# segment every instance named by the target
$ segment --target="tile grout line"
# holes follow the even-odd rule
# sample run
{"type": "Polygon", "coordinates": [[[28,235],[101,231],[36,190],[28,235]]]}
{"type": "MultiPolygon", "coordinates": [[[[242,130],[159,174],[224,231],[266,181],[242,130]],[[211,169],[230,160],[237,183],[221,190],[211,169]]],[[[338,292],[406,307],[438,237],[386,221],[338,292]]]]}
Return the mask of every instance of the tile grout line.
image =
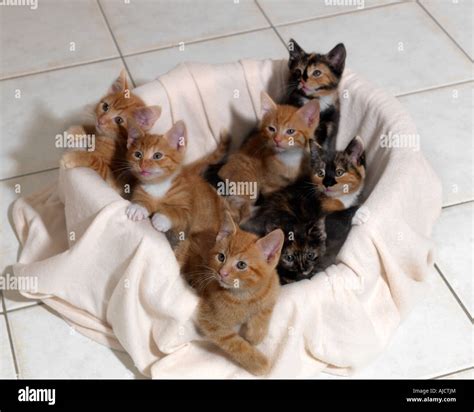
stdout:
{"type": "Polygon", "coordinates": [[[450,204],[442,207],[443,210],[446,209],[453,207],[458,206],[466,205],[474,202],[474,200],[468,200],[457,203],[451,204],[450,204]]]}
{"type": "Polygon", "coordinates": [[[449,33],[435,17],[426,9],[424,5],[419,2],[419,0],[416,0],[416,3],[433,21],[448,37],[456,46],[468,59],[471,63],[473,62],[472,58],[469,55],[459,44],[449,33]]]}
{"type": "MultiPolygon", "coordinates": [[[[9,80],[47,73],[72,68],[93,64],[105,62],[117,59],[137,56],[139,55],[151,53],[159,51],[173,49],[178,45],[172,44],[171,45],[161,46],[149,49],[123,54],[119,50],[119,55],[112,57],[87,61],[80,63],[71,64],[63,66],[59,66],[54,68],[34,71],[17,75],[7,76],[0,79],[0,81],[9,80]]],[[[198,40],[190,40],[185,42],[186,45],[204,43],[210,41],[218,40],[250,33],[254,33],[266,30],[271,30],[271,27],[262,27],[264,28],[259,28],[240,31],[233,33],[213,36],[198,40]]]]}
{"type": "Polygon", "coordinates": [[[96,1],[101,13],[107,28],[112,38],[116,48],[119,54],[123,64],[127,72],[133,86],[134,87],[136,87],[136,85],[128,66],[125,60],[118,42],[116,38],[108,21],[105,13],[100,2],[100,0],[96,0],[96,1]]]}
{"type": "Polygon", "coordinates": [[[458,370],[453,371],[448,373],[437,376],[435,376],[429,379],[438,379],[450,376],[454,374],[465,372],[470,370],[474,370],[474,366],[472,366],[458,370]]]}
{"type": "Polygon", "coordinates": [[[281,35],[278,31],[273,24],[273,23],[269,17],[267,15],[264,10],[259,3],[258,0],[254,0],[254,2],[264,17],[267,21],[271,28],[280,40],[286,49],[288,49],[288,46],[281,35]]]}
{"type": "Polygon", "coordinates": [[[45,173],[59,169],[59,167],[52,167],[54,168],[45,169],[32,172],[29,172],[22,174],[14,176],[3,178],[0,179],[0,182],[2,182],[10,180],[17,179],[34,175],[38,174],[45,173]]]}
{"type": "Polygon", "coordinates": [[[321,20],[328,18],[332,18],[355,13],[359,13],[370,10],[374,9],[378,9],[387,7],[398,6],[405,4],[403,3],[390,3],[386,4],[382,4],[365,8],[359,9],[353,9],[343,12],[336,13],[327,15],[318,16],[307,18],[295,20],[294,21],[277,24],[274,26],[277,28],[304,23],[321,20]]]}
{"type": "Polygon", "coordinates": [[[32,76],[63,70],[94,64],[115,60],[120,58],[119,54],[118,56],[95,59],[87,61],[69,64],[52,68],[28,72],[16,75],[13,75],[0,78],[0,82],[5,81],[32,76]]]}
{"type": "Polygon", "coordinates": [[[15,371],[16,379],[18,379],[20,375],[19,374],[19,367],[15,351],[12,334],[11,332],[10,323],[8,317],[8,313],[6,307],[6,305],[3,292],[2,291],[1,295],[3,314],[5,317],[5,322],[9,339],[10,348],[12,356],[15,371]]]}
{"type": "Polygon", "coordinates": [[[25,309],[27,309],[44,305],[44,303],[43,301],[39,301],[37,302],[36,302],[22,306],[10,309],[8,309],[6,313],[11,313],[21,311],[25,309]]]}
{"type": "Polygon", "coordinates": [[[399,94],[395,94],[394,96],[398,98],[401,97],[409,96],[417,94],[436,90],[444,88],[452,87],[453,86],[464,85],[474,82],[474,77],[473,79],[457,81],[458,82],[449,83],[442,85],[438,85],[412,91],[399,94]]]}
{"type": "Polygon", "coordinates": [[[474,320],[470,313],[465,306],[457,294],[449,283],[446,278],[437,264],[435,262],[434,266],[436,270],[450,291],[457,302],[464,312],[472,324],[473,322],[474,324],[474,320]]]}
{"type": "MultiPolygon", "coordinates": [[[[242,35],[252,33],[256,33],[267,30],[271,30],[271,27],[259,27],[261,28],[249,29],[240,31],[233,33],[219,35],[207,37],[202,39],[184,41],[183,43],[186,45],[203,43],[242,35]]],[[[132,57],[143,54],[152,53],[158,51],[167,50],[175,48],[180,45],[180,43],[161,46],[141,51],[131,52],[123,55],[126,57],[132,57]]]]}

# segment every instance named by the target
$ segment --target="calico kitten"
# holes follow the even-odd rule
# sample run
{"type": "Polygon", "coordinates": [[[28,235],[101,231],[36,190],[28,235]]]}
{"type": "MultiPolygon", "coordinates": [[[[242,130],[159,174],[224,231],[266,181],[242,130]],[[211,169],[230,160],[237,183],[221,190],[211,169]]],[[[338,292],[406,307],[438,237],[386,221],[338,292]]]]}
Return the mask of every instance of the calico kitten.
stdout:
{"type": "Polygon", "coordinates": [[[325,219],[325,213],[322,209],[320,192],[315,189],[310,175],[301,178],[285,188],[266,196],[259,198],[252,218],[243,224],[242,228],[253,232],[261,236],[277,228],[282,229],[285,234],[285,239],[279,263],[277,268],[281,284],[285,284],[312,277],[319,262],[325,254],[326,244],[325,219]]]}
{"type": "Polygon", "coordinates": [[[107,94],[96,106],[96,121],[95,130],[89,126],[72,126],[66,132],[78,139],[90,133],[95,135],[95,151],[87,151],[77,150],[66,152],[61,159],[61,164],[64,168],[87,167],[94,169],[97,173],[121,194],[126,195],[128,191],[123,191],[127,184],[133,187],[133,178],[129,175],[125,164],[126,142],[125,127],[129,121],[134,121],[145,131],[149,130],[160,116],[162,109],[158,106],[146,106],[142,100],[129,91],[125,72],[123,69],[118,78],[114,81],[107,94]]]}
{"type": "Polygon", "coordinates": [[[364,145],[362,139],[358,136],[352,139],[344,150],[333,152],[322,149],[314,140],[311,144],[311,166],[313,175],[312,178],[314,184],[324,196],[323,201],[323,209],[328,212],[346,209],[358,203],[358,199],[363,189],[365,180],[366,168],[364,145]]]}
{"type": "Polygon", "coordinates": [[[290,73],[288,84],[288,97],[284,103],[300,107],[315,98],[320,104],[320,122],[314,136],[317,142],[325,149],[334,150],[338,129],[340,113],[340,105],[338,91],[338,86],[341,79],[345,64],[346,52],[345,46],[341,42],[326,54],[307,53],[291,38],[289,44],[289,60],[288,64],[290,73]]]}
{"type": "Polygon", "coordinates": [[[296,180],[309,166],[309,156],[308,143],[318,125],[319,115],[319,104],[317,100],[312,100],[299,109],[288,105],[278,105],[264,92],[261,92],[261,109],[262,119],[257,133],[249,137],[238,151],[230,156],[227,162],[218,172],[219,179],[236,184],[243,183],[256,183],[256,194],[242,193],[231,197],[229,201],[233,207],[236,220],[240,221],[249,216],[250,207],[255,201],[258,193],[266,194],[277,190],[296,180]]]}
{"type": "Polygon", "coordinates": [[[165,232],[171,229],[176,232],[182,232],[186,234],[203,231],[214,224],[212,220],[219,217],[208,213],[209,210],[217,210],[221,208],[221,199],[213,188],[199,174],[212,162],[219,161],[229,146],[228,138],[222,138],[220,143],[214,152],[195,162],[188,165],[183,165],[187,137],[184,122],[178,121],[163,135],[146,134],[132,122],[128,126],[127,159],[131,173],[137,178],[138,183],[132,195],[132,202],[127,209],[127,216],[133,220],[142,220],[152,215],[152,224],[158,231],[165,232]]]}
{"type": "Polygon", "coordinates": [[[221,226],[212,242],[194,243],[199,247],[187,255],[195,261],[193,266],[183,270],[184,276],[195,280],[190,283],[197,288],[200,298],[200,303],[198,308],[197,323],[201,332],[228,355],[252,374],[259,375],[267,373],[270,367],[270,361],[255,346],[262,342],[267,334],[271,315],[280,289],[276,268],[284,238],[282,230],[276,230],[261,238],[240,229],[235,225],[229,213],[225,213],[221,226]],[[193,267],[198,272],[192,272],[193,267]]]}

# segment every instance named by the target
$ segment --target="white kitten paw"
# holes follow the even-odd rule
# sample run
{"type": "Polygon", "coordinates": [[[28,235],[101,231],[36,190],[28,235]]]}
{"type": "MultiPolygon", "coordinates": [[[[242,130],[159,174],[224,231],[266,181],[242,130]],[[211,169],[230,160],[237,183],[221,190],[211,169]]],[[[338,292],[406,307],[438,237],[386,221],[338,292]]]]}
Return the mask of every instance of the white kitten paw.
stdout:
{"type": "Polygon", "coordinates": [[[60,165],[63,169],[67,169],[74,168],[75,166],[74,155],[75,157],[74,152],[65,152],[60,160],[60,165]]]}
{"type": "Polygon", "coordinates": [[[165,215],[160,213],[155,213],[152,217],[151,221],[154,228],[159,231],[162,232],[166,232],[171,228],[172,224],[171,220],[165,215]]]}
{"type": "Polygon", "coordinates": [[[143,206],[135,203],[131,203],[127,208],[126,212],[127,216],[130,220],[137,221],[143,220],[147,218],[148,218],[149,214],[148,209],[143,206]]]}

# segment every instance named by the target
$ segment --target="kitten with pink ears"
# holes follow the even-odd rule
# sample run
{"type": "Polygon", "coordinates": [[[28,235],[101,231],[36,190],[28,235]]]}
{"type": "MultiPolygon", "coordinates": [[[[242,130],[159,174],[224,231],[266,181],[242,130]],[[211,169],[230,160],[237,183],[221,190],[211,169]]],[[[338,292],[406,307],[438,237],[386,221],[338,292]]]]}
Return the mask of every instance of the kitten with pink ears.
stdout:
{"type": "Polygon", "coordinates": [[[201,173],[208,165],[220,160],[225,153],[229,145],[229,139],[221,136],[221,141],[215,150],[208,155],[188,165],[183,165],[187,139],[187,131],[183,121],[178,121],[163,135],[145,133],[132,122],[129,126],[127,160],[131,172],[139,182],[132,195],[131,203],[126,210],[127,217],[132,220],[142,220],[151,216],[152,225],[159,231],[166,232],[172,229],[176,232],[188,233],[207,229],[216,216],[208,214],[208,210],[217,210],[222,208],[222,200],[217,194],[214,188],[202,178],[201,173]]]}

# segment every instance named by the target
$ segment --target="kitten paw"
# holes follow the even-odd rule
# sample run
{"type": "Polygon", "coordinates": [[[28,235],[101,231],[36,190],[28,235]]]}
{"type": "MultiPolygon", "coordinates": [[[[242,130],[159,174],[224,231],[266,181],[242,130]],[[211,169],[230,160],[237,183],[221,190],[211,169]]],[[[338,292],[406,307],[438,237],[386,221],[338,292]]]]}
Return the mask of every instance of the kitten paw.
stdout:
{"type": "Polygon", "coordinates": [[[130,220],[137,221],[143,220],[149,217],[149,213],[147,209],[145,207],[138,204],[132,203],[127,208],[126,212],[127,216],[130,220]]]}
{"type": "Polygon", "coordinates": [[[248,371],[253,374],[257,376],[265,375],[269,372],[270,368],[270,363],[266,356],[260,352],[256,351],[251,358],[251,361],[245,366],[248,371]]]}
{"type": "Polygon", "coordinates": [[[160,213],[155,213],[152,218],[151,220],[153,227],[157,230],[161,232],[166,232],[172,227],[172,223],[170,219],[165,215],[160,213]]]}
{"type": "Polygon", "coordinates": [[[249,343],[253,345],[257,345],[261,343],[265,337],[266,335],[266,331],[264,328],[250,327],[247,326],[244,331],[244,337],[249,343]]]}
{"type": "Polygon", "coordinates": [[[60,166],[65,169],[75,168],[75,164],[74,157],[75,157],[74,152],[68,152],[64,153],[60,160],[60,166]]]}

